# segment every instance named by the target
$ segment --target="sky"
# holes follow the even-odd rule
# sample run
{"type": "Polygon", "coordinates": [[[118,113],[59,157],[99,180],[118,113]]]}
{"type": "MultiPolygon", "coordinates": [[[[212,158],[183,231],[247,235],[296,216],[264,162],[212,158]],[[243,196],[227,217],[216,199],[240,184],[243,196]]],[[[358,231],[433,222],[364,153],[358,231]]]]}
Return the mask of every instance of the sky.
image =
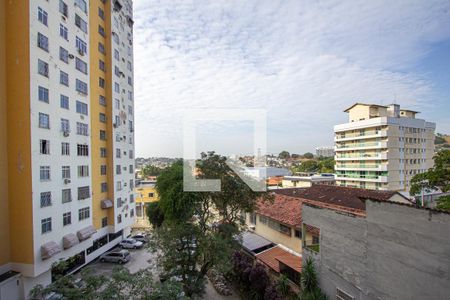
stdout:
{"type": "MultiPolygon", "coordinates": [[[[421,111],[418,117],[437,123],[437,132],[450,133],[450,0],[331,1],[219,0],[209,1],[165,0],[134,0],[134,36],[136,153],[138,157],[164,156],[180,158],[183,154],[183,121],[192,109],[203,109],[206,115],[218,108],[235,110],[245,115],[246,110],[257,109],[266,111],[267,152],[276,154],[286,149],[292,153],[313,152],[317,146],[333,146],[333,125],[347,122],[347,114],[342,111],[356,102],[374,103],[384,105],[395,103],[404,108],[421,111]]],[[[196,152],[214,150],[224,155],[252,153],[254,124],[250,120],[234,121],[218,121],[199,123],[196,134],[196,152]]]]}

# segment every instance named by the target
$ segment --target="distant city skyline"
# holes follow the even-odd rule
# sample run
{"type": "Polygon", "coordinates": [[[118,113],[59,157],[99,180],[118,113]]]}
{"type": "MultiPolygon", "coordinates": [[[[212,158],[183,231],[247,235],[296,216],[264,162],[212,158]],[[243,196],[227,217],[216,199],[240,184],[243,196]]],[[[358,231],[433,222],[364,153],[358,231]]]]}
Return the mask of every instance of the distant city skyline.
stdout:
{"type": "MultiPolygon", "coordinates": [[[[267,152],[276,154],[283,150],[295,153],[314,152],[317,146],[333,146],[333,126],[347,122],[347,114],[342,111],[355,102],[382,104],[398,103],[405,108],[421,111],[417,117],[437,123],[436,132],[450,133],[450,87],[450,3],[446,1],[394,1],[356,2],[264,1],[179,1],[135,0],[135,31],[136,155],[142,157],[159,156],[182,157],[182,118],[185,111],[194,108],[258,108],[267,110],[267,152]]],[[[244,122],[235,124],[204,125],[198,134],[198,151],[214,150],[224,155],[252,153],[252,125],[244,122]]]]}

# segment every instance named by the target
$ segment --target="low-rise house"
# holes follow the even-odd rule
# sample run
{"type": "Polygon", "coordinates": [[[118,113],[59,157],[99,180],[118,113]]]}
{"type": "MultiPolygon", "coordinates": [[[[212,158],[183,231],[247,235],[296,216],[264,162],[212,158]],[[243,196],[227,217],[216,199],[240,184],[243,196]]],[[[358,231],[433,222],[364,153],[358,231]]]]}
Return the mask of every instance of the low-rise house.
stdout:
{"type": "Polygon", "coordinates": [[[138,228],[146,229],[150,228],[150,224],[147,213],[147,208],[149,203],[154,202],[159,200],[159,198],[155,186],[156,184],[156,180],[142,180],[136,183],[135,191],[136,197],[136,221],[133,227],[138,228]]]}
{"type": "Polygon", "coordinates": [[[303,174],[296,176],[284,176],[282,180],[282,188],[291,188],[296,187],[303,188],[310,187],[315,184],[321,184],[334,185],[335,181],[334,174],[323,173],[325,174],[303,174]]]}
{"type": "Polygon", "coordinates": [[[320,288],[331,299],[448,299],[450,292],[450,213],[429,209],[417,208],[402,201],[395,202],[378,197],[377,199],[362,196],[357,199],[328,202],[324,201],[303,201],[302,211],[303,231],[315,230],[319,235],[319,239],[311,243],[303,241],[302,262],[311,257],[315,263],[320,288]]]}

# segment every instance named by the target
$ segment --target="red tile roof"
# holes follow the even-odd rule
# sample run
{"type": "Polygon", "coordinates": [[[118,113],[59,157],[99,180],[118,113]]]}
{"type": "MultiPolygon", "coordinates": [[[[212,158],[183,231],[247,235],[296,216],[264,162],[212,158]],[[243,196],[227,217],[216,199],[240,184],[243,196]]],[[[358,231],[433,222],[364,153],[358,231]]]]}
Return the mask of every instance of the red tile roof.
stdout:
{"type": "Polygon", "coordinates": [[[265,201],[259,201],[258,206],[256,213],[270,218],[287,225],[294,226],[300,226],[302,221],[301,216],[301,200],[291,197],[277,194],[276,193],[273,202],[265,201]]]}
{"type": "Polygon", "coordinates": [[[280,262],[288,266],[296,271],[300,273],[302,269],[302,258],[287,251],[278,246],[276,246],[261,253],[256,255],[256,258],[275,271],[279,273],[280,271],[280,265],[279,267],[280,262]]]}
{"type": "Polygon", "coordinates": [[[289,196],[305,200],[311,200],[330,205],[344,207],[364,211],[365,209],[365,202],[361,199],[372,199],[382,201],[388,201],[395,195],[400,193],[393,191],[383,191],[336,186],[316,184],[308,188],[295,188],[274,190],[274,194],[289,196]]]}

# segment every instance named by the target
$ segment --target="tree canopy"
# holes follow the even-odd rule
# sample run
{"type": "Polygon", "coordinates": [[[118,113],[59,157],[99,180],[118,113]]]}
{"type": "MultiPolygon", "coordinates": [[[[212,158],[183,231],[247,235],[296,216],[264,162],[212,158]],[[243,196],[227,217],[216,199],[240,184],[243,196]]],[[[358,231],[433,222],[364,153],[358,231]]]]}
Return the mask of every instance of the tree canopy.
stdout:
{"type": "Polygon", "coordinates": [[[313,153],[307,152],[303,154],[303,157],[307,159],[313,159],[314,157],[313,153]]]}
{"type": "Polygon", "coordinates": [[[144,177],[151,176],[159,176],[161,173],[163,169],[160,168],[152,165],[145,165],[142,169],[142,175],[146,176],[144,177]]]}
{"type": "Polygon", "coordinates": [[[289,152],[284,150],[285,151],[280,152],[278,156],[278,157],[282,159],[286,159],[290,158],[290,154],[289,152]]]}
{"type": "MultiPolygon", "coordinates": [[[[442,150],[435,154],[434,159],[434,167],[430,169],[426,172],[415,175],[412,179],[410,183],[411,183],[410,193],[413,195],[419,195],[423,189],[427,189],[432,190],[438,189],[444,192],[450,191],[450,150],[442,150]]],[[[450,196],[441,196],[438,200],[437,208],[443,209],[450,210],[450,196]]]]}

